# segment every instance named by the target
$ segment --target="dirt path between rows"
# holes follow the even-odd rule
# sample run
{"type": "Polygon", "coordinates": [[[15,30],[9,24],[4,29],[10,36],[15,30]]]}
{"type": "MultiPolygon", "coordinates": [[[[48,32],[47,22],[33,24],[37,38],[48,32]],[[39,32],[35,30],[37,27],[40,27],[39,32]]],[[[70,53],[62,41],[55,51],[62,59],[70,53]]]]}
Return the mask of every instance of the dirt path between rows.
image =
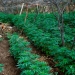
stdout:
{"type": "Polygon", "coordinates": [[[20,71],[16,66],[15,60],[13,58],[10,54],[9,49],[9,44],[7,40],[5,39],[1,42],[0,43],[0,63],[4,64],[4,69],[2,73],[0,73],[0,75],[20,75],[20,71]]]}

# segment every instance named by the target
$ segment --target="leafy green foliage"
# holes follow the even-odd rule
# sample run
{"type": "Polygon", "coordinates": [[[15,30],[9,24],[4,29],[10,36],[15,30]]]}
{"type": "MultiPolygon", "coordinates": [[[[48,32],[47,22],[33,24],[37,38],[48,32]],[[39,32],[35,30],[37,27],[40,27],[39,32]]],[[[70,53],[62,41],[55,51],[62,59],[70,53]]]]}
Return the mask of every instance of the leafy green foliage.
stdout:
{"type": "MultiPolygon", "coordinates": [[[[47,26],[45,26],[47,23],[45,23],[44,27],[45,29],[42,29],[41,23],[39,28],[36,24],[35,26],[36,23],[34,23],[27,21],[27,23],[22,25],[23,26],[21,26],[24,31],[24,32],[32,42],[33,43],[35,43],[33,44],[39,48],[42,48],[42,52],[43,50],[48,56],[52,55],[54,57],[55,61],[59,62],[55,65],[59,67],[60,67],[63,72],[67,72],[65,73],[69,75],[71,74],[75,74],[74,65],[75,63],[72,61],[75,61],[74,57],[73,59],[74,55],[71,53],[74,53],[75,55],[75,51],[73,49],[72,51],[70,50],[66,47],[60,47],[59,43],[60,45],[60,34],[57,28],[56,29],[56,24],[54,25],[55,27],[55,29],[52,24],[52,27],[49,27],[51,29],[49,34],[49,30],[48,32],[43,31],[47,28],[47,26]],[[72,67],[73,66],[71,69],[69,66],[70,66],[70,62],[72,67]],[[69,71],[68,68],[69,67],[69,71]],[[73,72],[72,70],[73,68],[73,72]]],[[[69,43],[70,42],[71,43],[73,39],[73,36],[66,34],[65,34],[66,37],[65,38],[66,41],[64,42],[69,43]]],[[[70,29],[69,25],[68,27],[69,29],[68,29],[66,28],[67,26],[65,26],[65,31],[67,34],[68,31],[70,29]]],[[[19,25],[15,25],[18,27],[19,29],[19,25]]],[[[17,16],[13,17],[16,18],[16,17],[17,16]]]]}
{"type": "Polygon", "coordinates": [[[12,18],[15,16],[12,14],[7,14],[0,12],[0,22],[7,22],[12,23],[12,18]]]}
{"type": "Polygon", "coordinates": [[[8,37],[10,40],[9,39],[10,47],[10,51],[12,55],[12,57],[13,55],[16,60],[17,60],[18,64],[17,62],[18,69],[19,68],[22,70],[21,75],[42,75],[40,74],[47,75],[51,75],[53,74],[49,72],[51,69],[52,68],[48,66],[46,62],[42,61],[41,62],[38,60],[40,56],[39,56],[35,54],[31,53],[31,48],[29,48],[29,45],[30,43],[26,41],[21,37],[19,37],[19,35],[15,33],[16,34],[10,35],[8,33],[8,37]]]}
{"type": "MultiPolygon", "coordinates": [[[[75,19],[74,15],[75,17],[75,12],[70,12],[72,13],[66,13],[63,15],[65,26],[64,25],[65,31],[65,42],[66,46],[65,47],[61,47],[60,42],[61,44],[60,37],[60,32],[58,28],[58,24],[56,20],[55,21],[55,17],[51,14],[41,14],[37,15],[36,19],[35,16],[35,14],[29,13],[28,17],[26,21],[26,23],[24,23],[24,20],[25,14],[21,15],[22,16],[16,15],[12,18],[12,22],[17,28],[22,29],[23,29],[23,31],[34,45],[38,48],[41,48],[43,52],[47,54],[49,56],[53,56],[54,60],[58,62],[56,65],[57,66],[64,72],[65,72],[66,75],[75,75],[75,64],[74,66],[75,62],[74,63],[75,59],[75,50],[72,50],[70,49],[72,45],[74,36],[75,36],[75,19]]],[[[30,69],[27,69],[27,71],[23,71],[21,74],[23,75],[29,73],[33,74],[30,69]]],[[[15,50],[17,45],[17,47],[18,47],[17,44],[14,48],[15,50]]],[[[16,50],[19,51],[21,50],[18,49],[16,50]]],[[[17,54],[18,55],[20,53],[18,52],[18,54],[17,53],[15,55],[17,54]]],[[[30,64],[29,62],[28,66],[30,64]]],[[[17,56],[14,56],[16,57],[17,57],[17,56]]],[[[15,41],[14,42],[15,44],[15,41]]]]}
{"type": "Polygon", "coordinates": [[[47,66],[47,63],[38,61],[37,58],[38,60],[38,56],[34,54],[32,54],[29,52],[23,52],[20,57],[20,60],[18,62],[18,67],[22,69],[23,73],[22,71],[21,75],[31,75],[29,74],[34,75],[36,75],[34,74],[39,75],[44,74],[45,75],[50,75],[52,73],[49,74],[50,68],[51,67],[47,66]]]}
{"type": "Polygon", "coordinates": [[[3,66],[5,65],[1,64],[0,65],[0,74],[3,70],[3,66]]]}
{"type": "Polygon", "coordinates": [[[29,48],[28,47],[30,43],[26,41],[23,41],[25,40],[21,37],[18,37],[20,36],[15,33],[16,34],[12,35],[12,38],[10,35],[8,36],[10,40],[9,40],[10,44],[11,48],[10,46],[10,51],[11,53],[14,57],[15,58],[17,59],[20,53],[25,50],[25,51],[28,50],[32,50],[29,48]],[[11,38],[12,39],[10,39],[10,38],[11,38]]]}

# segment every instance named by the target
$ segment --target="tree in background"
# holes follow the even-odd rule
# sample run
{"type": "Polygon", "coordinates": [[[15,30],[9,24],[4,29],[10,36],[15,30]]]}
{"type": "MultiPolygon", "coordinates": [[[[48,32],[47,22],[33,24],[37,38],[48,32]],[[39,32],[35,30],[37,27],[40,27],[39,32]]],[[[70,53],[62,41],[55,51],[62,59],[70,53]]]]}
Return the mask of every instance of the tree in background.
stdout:
{"type": "Polygon", "coordinates": [[[52,9],[52,13],[53,12],[55,16],[57,21],[58,21],[58,27],[60,31],[61,39],[61,45],[64,46],[65,45],[64,32],[65,34],[64,29],[64,22],[63,15],[66,8],[66,6],[68,6],[70,4],[71,0],[44,0],[44,1],[49,3],[52,9]]]}

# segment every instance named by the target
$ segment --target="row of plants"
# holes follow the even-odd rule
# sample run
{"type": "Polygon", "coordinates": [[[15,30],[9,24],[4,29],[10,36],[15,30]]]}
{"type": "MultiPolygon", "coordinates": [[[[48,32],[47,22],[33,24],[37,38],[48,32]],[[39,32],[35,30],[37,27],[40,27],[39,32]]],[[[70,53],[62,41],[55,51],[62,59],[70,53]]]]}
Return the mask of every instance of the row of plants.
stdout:
{"type": "MultiPolygon", "coordinates": [[[[27,18],[26,21],[30,23],[29,24],[31,23],[35,25],[40,29],[42,29],[45,33],[49,33],[51,38],[53,39],[60,40],[58,42],[60,46],[61,40],[61,39],[60,36],[61,38],[60,31],[58,28],[60,28],[58,26],[58,22],[57,22],[55,17],[51,12],[50,14],[44,13],[45,14],[39,13],[36,17],[36,13],[29,13],[27,18]]],[[[71,49],[71,47],[73,42],[75,29],[74,28],[74,22],[75,16],[74,18],[75,15],[74,14],[75,12],[71,13],[66,13],[63,15],[64,19],[65,26],[64,24],[65,31],[64,35],[66,46],[68,46],[69,48],[69,45],[71,49]]],[[[0,13],[0,21],[4,22],[8,22],[13,24],[12,22],[12,18],[15,16],[12,14],[8,14],[0,13]]],[[[24,15],[20,15],[22,16],[17,18],[21,18],[20,21],[17,22],[20,22],[25,20],[25,15],[27,14],[22,14],[24,15]]],[[[20,23],[20,24],[24,24],[22,23],[24,22],[20,23]]]]}
{"type": "Polygon", "coordinates": [[[27,20],[26,24],[24,21],[24,14],[20,16],[18,15],[16,15],[12,18],[11,23],[13,23],[18,29],[22,29],[25,34],[27,35],[30,40],[37,48],[41,48],[41,50],[45,52],[48,56],[53,56],[54,60],[58,62],[57,63],[55,67],[59,66],[58,67],[64,72],[65,72],[65,75],[75,75],[75,65],[73,64],[75,64],[74,60],[75,62],[75,51],[73,50],[71,50],[65,47],[60,47],[58,41],[59,43],[59,39],[56,37],[58,39],[52,38],[51,37],[52,34],[48,33],[46,33],[41,29],[40,29],[35,25],[33,24],[35,23],[31,23],[27,20]]]}
{"type": "MultiPolygon", "coordinates": [[[[50,34],[52,38],[56,38],[56,41],[58,37],[59,41],[61,41],[60,36],[61,38],[60,31],[60,30],[58,26],[58,22],[55,16],[51,13],[50,14],[44,13],[46,14],[39,13],[36,17],[35,19],[35,14],[33,13],[29,13],[27,20],[28,21],[30,22],[28,23],[33,23],[35,25],[40,29],[41,29],[45,32],[50,33],[50,34]]],[[[71,48],[73,41],[73,40],[75,33],[74,35],[75,29],[74,27],[75,23],[75,12],[69,12],[71,13],[66,13],[63,15],[64,23],[64,32],[65,30],[64,36],[66,45],[70,45],[71,48]]],[[[59,42],[58,42],[59,44],[61,43],[59,42]]]]}
{"type": "Polygon", "coordinates": [[[8,23],[6,22],[11,23],[12,22],[12,18],[15,16],[13,14],[9,14],[1,12],[0,13],[0,22],[8,23]]]}
{"type": "Polygon", "coordinates": [[[20,75],[52,75],[54,74],[49,71],[51,71],[51,67],[49,67],[47,63],[43,61],[39,61],[40,56],[32,53],[32,49],[28,46],[31,44],[22,38],[24,37],[21,37],[17,34],[15,33],[11,35],[9,34],[8,33],[8,37],[10,45],[10,52],[13,57],[14,55],[15,60],[17,61],[17,65],[20,70],[21,68],[21,72],[22,71],[20,75]]]}
{"type": "Polygon", "coordinates": [[[75,75],[75,64],[74,66],[75,62],[74,63],[75,60],[75,51],[73,50],[71,50],[65,47],[59,47],[58,41],[59,41],[58,37],[57,40],[55,38],[51,38],[50,33],[46,33],[42,30],[38,28],[37,27],[37,26],[33,24],[28,22],[28,20],[25,24],[23,18],[20,16],[15,16],[12,22],[13,22],[16,27],[20,29],[23,29],[23,32],[27,35],[30,40],[37,48],[41,48],[43,52],[44,52],[49,56],[53,56],[54,60],[58,62],[57,63],[55,67],[57,67],[58,66],[64,73],[65,71],[65,75],[75,75]]]}

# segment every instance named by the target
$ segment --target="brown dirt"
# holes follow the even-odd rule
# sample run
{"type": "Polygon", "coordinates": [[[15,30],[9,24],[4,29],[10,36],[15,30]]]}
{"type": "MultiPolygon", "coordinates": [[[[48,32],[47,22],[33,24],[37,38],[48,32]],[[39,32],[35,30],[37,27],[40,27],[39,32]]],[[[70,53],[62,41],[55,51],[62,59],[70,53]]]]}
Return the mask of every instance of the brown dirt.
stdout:
{"type": "Polygon", "coordinates": [[[4,39],[1,43],[0,41],[0,63],[4,64],[4,69],[2,73],[0,73],[0,75],[20,75],[20,71],[16,66],[16,64],[13,58],[10,54],[8,50],[9,50],[9,46],[8,41],[4,39]]]}

